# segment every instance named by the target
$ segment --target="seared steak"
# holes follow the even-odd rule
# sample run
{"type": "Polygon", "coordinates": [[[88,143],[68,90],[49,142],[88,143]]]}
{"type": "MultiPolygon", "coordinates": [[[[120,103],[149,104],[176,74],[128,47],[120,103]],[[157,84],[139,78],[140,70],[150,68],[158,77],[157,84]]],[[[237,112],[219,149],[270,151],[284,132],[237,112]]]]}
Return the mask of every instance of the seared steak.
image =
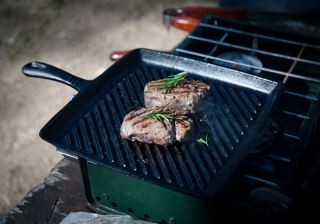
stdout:
{"type": "Polygon", "coordinates": [[[194,132],[194,127],[193,120],[186,116],[179,116],[178,118],[180,119],[176,120],[175,121],[175,126],[176,140],[180,142],[186,142],[190,140],[192,140],[194,132]]]}
{"type": "MultiPolygon", "coordinates": [[[[142,117],[141,116],[149,114],[154,109],[140,109],[132,112],[125,116],[124,120],[121,126],[121,137],[134,141],[137,140],[141,142],[148,143],[152,143],[167,146],[175,143],[176,141],[183,142],[187,141],[193,137],[194,128],[193,121],[189,118],[185,116],[176,115],[177,119],[170,119],[170,124],[166,119],[162,119],[162,123],[150,118],[142,117]]],[[[154,111],[159,111],[160,109],[159,107],[154,111]]],[[[164,113],[169,110],[163,110],[164,113]]]]}
{"type": "Polygon", "coordinates": [[[165,105],[169,102],[168,108],[173,110],[177,112],[177,113],[188,114],[196,113],[203,110],[205,108],[206,100],[210,90],[210,86],[204,83],[193,80],[191,81],[184,79],[179,81],[176,87],[168,86],[166,90],[161,88],[163,87],[155,86],[161,84],[161,80],[152,81],[147,84],[144,89],[144,96],[145,106],[149,108],[153,108],[157,106],[161,107],[165,105]]]}

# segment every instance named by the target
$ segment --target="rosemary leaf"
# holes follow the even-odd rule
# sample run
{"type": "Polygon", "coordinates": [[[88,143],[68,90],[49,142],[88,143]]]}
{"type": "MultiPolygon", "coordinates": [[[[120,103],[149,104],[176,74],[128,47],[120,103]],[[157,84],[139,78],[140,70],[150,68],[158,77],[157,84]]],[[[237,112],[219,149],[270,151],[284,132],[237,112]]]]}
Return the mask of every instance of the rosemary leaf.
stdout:
{"type": "MultiPolygon", "coordinates": [[[[126,112],[134,108],[139,105],[139,102],[136,103],[136,104],[125,111],[126,112]]],[[[136,101],[135,100],[135,102],[136,102],[136,101]]]]}
{"type": "Polygon", "coordinates": [[[188,71],[184,71],[184,72],[179,73],[175,75],[167,76],[169,77],[158,81],[159,84],[153,86],[157,86],[162,87],[159,89],[166,89],[166,90],[165,94],[170,93],[172,86],[176,87],[176,86],[180,80],[182,84],[182,81],[185,77],[187,75],[188,71]],[[169,86],[169,90],[168,88],[169,86]]]}
{"type": "Polygon", "coordinates": [[[197,139],[197,142],[205,144],[208,146],[208,138],[207,140],[208,136],[207,134],[206,136],[206,140],[205,140],[202,138],[197,139]]]}
{"type": "Polygon", "coordinates": [[[165,129],[165,125],[162,119],[162,118],[168,121],[171,127],[172,125],[169,119],[177,119],[177,118],[173,116],[177,114],[176,113],[164,112],[162,112],[163,110],[170,102],[167,103],[167,104],[158,111],[156,112],[154,112],[156,108],[152,110],[149,114],[141,116],[140,118],[148,118],[156,120],[158,122],[162,123],[162,124],[165,129]]]}

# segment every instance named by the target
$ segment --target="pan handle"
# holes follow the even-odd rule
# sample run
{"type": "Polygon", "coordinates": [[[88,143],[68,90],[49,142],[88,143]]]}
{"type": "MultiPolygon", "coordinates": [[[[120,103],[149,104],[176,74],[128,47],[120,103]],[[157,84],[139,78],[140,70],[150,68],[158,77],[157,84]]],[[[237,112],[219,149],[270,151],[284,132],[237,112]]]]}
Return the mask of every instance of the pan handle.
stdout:
{"type": "Polygon", "coordinates": [[[31,62],[27,64],[22,68],[22,73],[29,77],[34,77],[47,79],[57,81],[68,85],[72,87],[78,91],[85,88],[89,83],[90,81],[75,76],[65,71],[50,65],[40,62],[31,62]]]}

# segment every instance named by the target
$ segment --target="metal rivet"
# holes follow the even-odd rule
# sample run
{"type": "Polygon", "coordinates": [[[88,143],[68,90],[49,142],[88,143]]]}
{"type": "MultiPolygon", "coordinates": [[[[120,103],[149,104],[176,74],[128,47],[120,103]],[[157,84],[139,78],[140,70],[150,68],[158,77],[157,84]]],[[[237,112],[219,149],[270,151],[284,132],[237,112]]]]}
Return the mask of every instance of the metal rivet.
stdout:
{"type": "Polygon", "coordinates": [[[107,199],[108,201],[109,197],[108,195],[104,193],[102,196],[103,196],[103,198],[107,199]]]}
{"type": "Polygon", "coordinates": [[[169,218],[169,222],[172,224],[176,224],[178,222],[174,219],[176,218],[169,218]]]}

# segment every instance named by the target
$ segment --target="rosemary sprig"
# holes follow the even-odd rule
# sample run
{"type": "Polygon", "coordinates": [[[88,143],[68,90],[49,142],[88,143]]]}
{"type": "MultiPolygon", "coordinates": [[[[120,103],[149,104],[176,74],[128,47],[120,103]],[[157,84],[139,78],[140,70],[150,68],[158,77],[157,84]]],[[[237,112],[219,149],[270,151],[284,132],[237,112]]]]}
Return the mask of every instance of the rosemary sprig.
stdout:
{"type": "Polygon", "coordinates": [[[172,86],[176,87],[176,86],[180,80],[181,82],[186,76],[188,72],[189,71],[185,71],[178,74],[169,76],[168,77],[163,79],[158,81],[159,84],[153,86],[158,86],[163,87],[160,89],[166,89],[165,95],[166,94],[171,91],[172,86]],[[168,89],[169,86],[169,91],[168,89]]]}
{"type": "Polygon", "coordinates": [[[135,105],[129,108],[124,112],[126,112],[134,108],[139,105],[139,102],[135,101],[133,102],[137,102],[135,105]]]}
{"type": "Polygon", "coordinates": [[[156,120],[158,122],[162,123],[162,124],[165,129],[164,121],[163,123],[162,118],[168,121],[171,127],[172,125],[169,119],[179,119],[173,116],[177,114],[176,113],[164,112],[162,112],[163,110],[170,102],[167,103],[167,104],[158,111],[156,112],[154,112],[156,108],[152,110],[149,114],[141,116],[139,117],[144,118],[148,118],[156,120]]]}
{"type": "Polygon", "coordinates": [[[203,138],[201,138],[197,139],[197,142],[205,144],[208,146],[208,139],[207,141],[208,135],[206,135],[206,139],[204,141],[203,138]]]}

